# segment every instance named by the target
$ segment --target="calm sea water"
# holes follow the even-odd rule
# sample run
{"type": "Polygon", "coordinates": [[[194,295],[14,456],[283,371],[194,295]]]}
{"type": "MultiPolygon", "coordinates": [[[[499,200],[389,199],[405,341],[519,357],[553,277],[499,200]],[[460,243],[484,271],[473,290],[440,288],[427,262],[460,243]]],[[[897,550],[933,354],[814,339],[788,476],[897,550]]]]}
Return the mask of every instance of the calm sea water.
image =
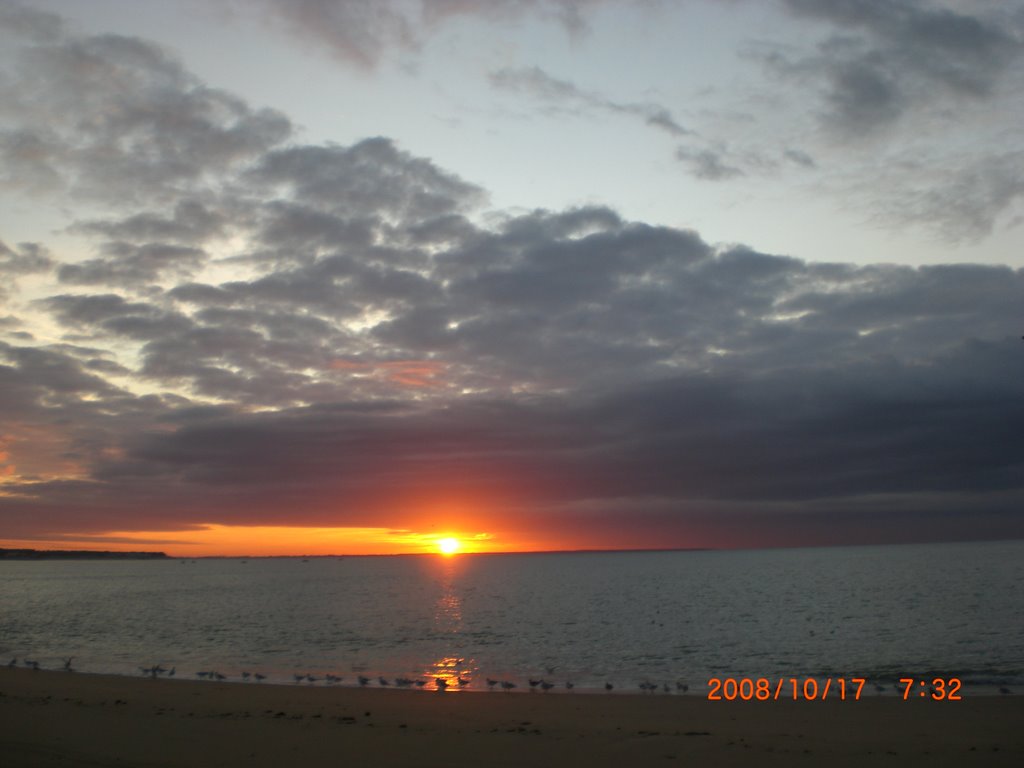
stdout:
{"type": "Polygon", "coordinates": [[[295,673],[343,675],[345,685],[356,685],[357,676],[460,676],[482,689],[486,677],[513,680],[524,690],[528,678],[575,682],[576,690],[601,689],[606,681],[635,692],[638,682],[689,683],[691,693],[704,693],[709,676],[862,677],[885,684],[901,677],[960,677],[968,691],[1024,683],[1024,542],[1005,542],[786,550],[331,558],[170,561],[0,562],[0,662],[28,657],[55,669],[70,655],[79,671],[129,674],[158,663],[184,677],[212,668],[236,680],[242,670],[261,671],[272,682],[291,682],[295,673]]]}

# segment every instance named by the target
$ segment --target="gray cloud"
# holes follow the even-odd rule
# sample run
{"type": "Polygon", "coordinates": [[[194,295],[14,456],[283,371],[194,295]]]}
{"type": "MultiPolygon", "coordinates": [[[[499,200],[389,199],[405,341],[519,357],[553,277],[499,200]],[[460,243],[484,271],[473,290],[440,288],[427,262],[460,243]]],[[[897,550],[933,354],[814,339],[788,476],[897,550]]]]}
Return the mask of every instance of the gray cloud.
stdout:
{"type": "Polygon", "coordinates": [[[37,243],[19,243],[15,251],[0,240],[0,273],[12,277],[19,275],[48,271],[55,265],[55,261],[45,247],[37,243]]]}
{"type": "Polygon", "coordinates": [[[37,42],[51,42],[59,39],[63,36],[65,27],[63,20],[57,15],[26,7],[22,4],[4,0],[0,5],[0,34],[17,39],[27,39],[37,42]]]}
{"type": "MultiPolygon", "coordinates": [[[[819,27],[823,34],[807,48],[763,42],[754,45],[750,55],[781,80],[787,89],[780,98],[798,88],[813,98],[799,102],[820,129],[821,142],[812,153],[823,166],[831,153],[841,153],[843,163],[857,162],[856,171],[824,180],[831,193],[857,205],[873,223],[898,228],[921,226],[945,242],[967,242],[988,236],[1021,198],[1021,170],[1012,127],[1003,105],[1019,101],[1024,72],[1024,42],[1017,4],[959,3],[945,6],[929,1],[860,0],[817,2],[786,0],[784,6],[796,17],[819,27]]],[[[809,154],[811,144],[796,148],[809,154]]],[[[799,163],[788,151],[783,157],[799,163]]]]}
{"type": "Polygon", "coordinates": [[[939,8],[924,2],[896,2],[892,0],[839,0],[824,2],[786,0],[785,4],[794,14],[828,23],[837,33],[820,44],[817,54],[800,60],[775,54],[765,60],[777,71],[823,87],[826,109],[823,116],[828,128],[846,140],[862,137],[898,122],[909,110],[921,104],[952,98],[987,99],[993,95],[1000,81],[1024,50],[1021,41],[1001,27],[999,19],[939,8]]]}
{"type": "Polygon", "coordinates": [[[990,95],[997,79],[1011,61],[1021,54],[1021,43],[999,25],[996,21],[918,2],[897,2],[893,0],[832,0],[825,2],[806,0],[786,0],[787,6],[796,13],[828,21],[845,29],[861,29],[876,41],[875,53],[884,67],[895,71],[898,65],[906,72],[924,77],[953,91],[974,95],[990,95]]]}
{"type": "Polygon", "coordinates": [[[173,216],[169,217],[159,213],[145,212],[118,219],[94,220],[79,222],[69,228],[71,232],[103,236],[114,239],[140,243],[157,241],[189,244],[200,243],[223,232],[226,225],[224,214],[196,200],[184,199],[176,204],[173,216]]]}
{"type": "Polygon", "coordinates": [[[106,243],[102,249],[105,257],[62,266],[58,272],[59,282],[82,285],[143,285],[167,277],[181,277],[189,275],[200,267],[206,259],[206,255],[202,250],[189,247],[156,243],[148,243],[138,246],[119,241],[106,243]]]}
{"type": "Polygon", "coordinates": [[[722,153],[707,149],[693,149],[685,147],[678,147],[676,153],[676,158],[685,164],[691,173],[698,178],[706,180],[717,181],[745,175],[743,170],[736,166],[728,163],[723,159],[722,153]]]}
{"type": "Polygon", "coordinates": [[[496,88],[526,93],[558,109],[592,110],[638,117],[647,125],[665,132],[674,137],[687,136],[692,132],[680,125],[667,108],[654,102],[642,103],[618,102],[596,92],[584,90],[570,82],[553,77],[542,69],[536,66],[527,68],[497,70],[489,74],[490,83],[496,88]]]}
{"type": "MultiPolygon", "coordinates": [[[[816,264],[739,249],[715,250],[691,232],[627,222],[605,208],[521,214],[487,230],[464,223],[447,231],[444,249],[427,256],[410,243],[383,254],[357,248],[288,265],[268,264],[264,277],[218,285],[183,284],[172,292],[180,311],[111,294],[52,296],[46,304],[68,329],[139,344],[137,377],[190,392],[193,402],[162,399],[142,407],[98,377],[125,373],[114,360],[93,356],[83,363],[7,348],[20,382],[42,382],[74,410],[74,392],[89,390],[92,410],[127,414],[132,431],[104,421],[95,444],[119,446],[100,455],[75,438],[95,484],[87,493],[52,481],[26,483],[58,527],[68,511],[89,509],[97,532],[155,485],[165,504],[146,527],[233,521],[326,524],[324,499],[330,499],[330,524],[405,524],[401,498],[471,494],[497,499],[511,521],[543,515],[556,530],[588,523],[587,510],[613,505],[637,524],[670,534],[698,521],[722,535],[757,506],[780,526],[797,515],[813,521],[814,541],[825,541],[888,509],[918,510],[873,523],[876,537],[906,537],[934,505],[961,504],[960,536],[980,524],[1002,536],[1021,532],[1022,520],[1006,506],[1024,496],[1021,452],[1010,425],[1021,419],[1023,363],[1016,331],[1024,273],[1005,268],[966,265],[923,268],[816,264]],[[369,312],[381,317],[361,330],[344,324],[369,312]],[[227,404],[218,410],[195,411],[204,396],[227,404]]],[[[46,417],[54,396],[24,394],[21,412],[46,417]]]]}
{"type": "Polygon", "coordinates": [[[998,217],[1011,208],[1024,194],[1024,151],[997,152],[990,154],[970,159],[959,158],[950,163],[951,168],[941,168],[941,182],[929,184],[902,183],[897,189],[899,194],[886,199],[879,215],[905,222],[920,222],[936,229],[940,235],[954,242],[981,238],[988,235],[994,230],[998,217]]]}
{"type": "Polygon", "coordinates": [[[397,149],[391,140],[379,137],[365,140],[347,148],[336,146],[297,146],[269,152],[250,176],[254,181],[283,185],[290,189],[298,200],[329,210],[345,209],[349,218],[355,215],[392,216],[403,220],[432,218],[477,205],[485,199],[482,190],[438,168],[428,160],[414,157],[397,149]]]}
{"type": "Polygon", "coordinates": [[[1022,522],[1011,506],[1020,500],[1019,471],[1024,459],[1006,424],[1022,418],[1019,386],[997,377],[1024,373],[1018,360],[1009,363],[999,344],[966,345],[944,360],[906,365],[893,360],[859,361],[817,372],[782,370],[767,374],[682,375],[628,387],[598,398],[554,396],[503,402],[478,398],[428,410],[395,403],[376,406],[326,405],[261,414],[223,414],[129,440],[127,455],[96,468],[96,477],[134,499],[142,485],[159,481],[170,497],[198,505],[174,516],[192,522],[206,521],[216,505],[219,520],[373,525],[388,508],[396,525],[411,522],[400,509],[402,498],[484,496],[510,515],[536,516],[542,507],[546,524],[561,530],[575,525],[579,536],[593,519],[572,511],[613,502],[616,518],[680,533],[698,519],[721,532],[751,517],[750,504],[776,526],[794,515],[816,530],[812,540],[835,540],[827,519],[853,521],[868,520],[875,537],[910,537],[947,503],[971,510],[952,531],[963,537],[979,524],[1003,536],[1020,534],[1022,522]],[[956,380],[966,364],[974,370],[968,388],[956,380]],[[652,521],[651,506],[660,509],[661,523],[652,521]],[[331,499],[329,518],[318,509],[331,499]],[[918,508],[910,518],[897,510],[918,508]]]}
{"type": "Polygon", "coordinates": [[[868,60],[861,60],[837,62],[828,68],[830,87],[826,97],[830,108],[825,119],[834,130],[848,137],[856,137],[898,120],[905,108],[904,99],[893,79],[876,64],[868,60]]]}
{"type": "Polygon", "coordinates": [[[518,18],[527,14],[553,19],[571,33],[579,33],[587,28],[586,12],[607,0],[508,0],[498,3],[481,0],[418,0],[409,4],[392,0],[261,0],[266,16],[303,40],[318,42],[344,62],[364,67],[373,67],[388,49],[417,50],[430,32],[445,21],[462,16],[475,16],[500,22],[518,18]]]}
{"type": "Polygon", "coordinates": [[[787,148],[783,153],[783,157],[793,163],[806,168],[816,168],[817,164],[812,156],[805,152],[799,149],[787,148]]]}
{"type": "Polygon", "coordinates": [[[65,37],[34,43],[24,41],[7,49],[17,76],[0,82],[0,164],[6,170],[2,180],[8,186],[35,192],[64,188],[94,200],[123,201],[167,200],[196,183],[259,155],[288,136],[292,128],[286,117],[271,110],[253,110],[235,96],[205,86],[158,46],[132,38],[107,35],[91,37],[65,37]]]}

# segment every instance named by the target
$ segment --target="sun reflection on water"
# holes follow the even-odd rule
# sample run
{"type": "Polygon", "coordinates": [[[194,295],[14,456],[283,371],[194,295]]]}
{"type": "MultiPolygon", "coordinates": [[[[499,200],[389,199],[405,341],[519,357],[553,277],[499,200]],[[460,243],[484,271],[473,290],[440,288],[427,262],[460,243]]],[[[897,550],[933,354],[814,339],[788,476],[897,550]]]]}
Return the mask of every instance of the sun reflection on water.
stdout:
{"type": "MultiPolygon", "coordinates": [[[[444,558],[436,563],[439,593],[434,605],[434,627],[440,634],[457,636],[463,629],[463,600],[457,585],[457,579],[462,568],[457,558],[444,558]]],[[[473,677],[472,671],[474,667],[473,661],[455,653],[450,653],[437,659],[425,667],[421,674],[430,681],[429,688],[453,691],[470,687],[473,677]]]]}
{"type": "Polygon", "coordinates": [[[446,656],[437,660],[426,669],[423,674],[432,681],[432,687],[439,690],[446,690],[450,691],[463,690],[471,686],[473,678],[472,671],[474,667],[473,661],[459,656],[446,656]]]}

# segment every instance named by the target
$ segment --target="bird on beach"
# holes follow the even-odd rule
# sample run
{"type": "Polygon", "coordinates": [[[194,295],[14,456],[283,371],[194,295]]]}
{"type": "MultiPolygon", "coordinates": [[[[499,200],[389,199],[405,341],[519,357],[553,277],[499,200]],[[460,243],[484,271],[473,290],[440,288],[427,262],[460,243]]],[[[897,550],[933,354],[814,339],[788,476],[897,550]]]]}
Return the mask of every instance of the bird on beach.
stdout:
{"type": "Polygon", "coordinates": [[[568,691],[572,691],[574,688],[574,683],[570,681],[566,681],[565,683],[565,687],[568,691]]]}
{"type": "Polygon", "coordinates": [[[606,682],[604,687],[607,692],[609,692],[613,690],[614,686],[610,682],[606,682]]]}
{"type": "Polygon", "coordinates": [[[218,672],[213,672],[213,676],[219,681],[227,680],[226,676],[218,672]]]}
{"type": "Polygon", "coordinates": [[[176,667],[172,666],[172,667],[168,673],[168,677],[174,677],[176,674],[176,667]]]}
{"type": "Polygon", "coordinates": [[[464,687],[470,685],[470,680],[466,679],[462,677],[458,677],[456,681],[459,687],[464,687]]]}
{"type": "Polygon", "coordinates": [[[488,688],[493,689],[496,684],[497,686],[498,682],[498,681],[490,678],[486,678],[486,683],[488,687],[488,688]]]}
{"type": "Polygon", "coordinates": [[[435,678],[435,683],[438,691],[445,691],[448,686],[448,682],[446,679],[438,677],[439,678],[435,678]]]}
{"type": "Polygon", "coordinates": [[[676,684],[676,690],[682,692],[687,692],[689,689],[689,685],[677,680],[676,684]]]}
{"type": "Polygon", "coordinates": [[[389,686],[390,684],[388,680],[382,676],[379,677],[379,682],[381,686],[389,686]]]}
{"type": "Polygon", "coordinates": [[[204,679],[208,677],[211,673],[207,671],[198,671],[197,673],[196,671],[196,676],[204,679]]]}
{"type": "Polygon", "coordinates": [[[359,686],[364,687],[371,682],[369,678],[362,675],[361,674],[358,678],[359,686]]]}
{"type": "Polygon", "coordinates": [[[999,693],[1003,695],[1010,695],[1012,692],[1008,687],[1002,686],[999,689],[999,693]]]}
{"type": "Polygon", "coordinates": [[[305,680],[305,674],[303,673],[304,674],[293,673],[293,677],[296,683],[299,683],[305,680]]]}
{"type": "Polygon", "coordinates": [[[540,685],[542,681],[541,680],[537,680],[529,679],[528,682],[531,689],[535,689],[538,685],[540,685]]]}
{"type": "Polygon", "coordinates": [[[16,666],[17,661],[17,657],[11,659],[7,666],[9,667],[7,668],[12,668],[16,666]]]}
{"type": "Polygon", "coordinates": [[[69,657],[64,659],[63,670],[69,672],[73,671],[71,664],[74,657],[69,657]]]}
{"type": "Polygon", "coordinates": [[[417,679],[412,682],[417,686],[417,687],[422,688],[426,685],[426,680],[421,679],[417,679]]]}
{"type": "Polygon", "coordinates": [[[258,683],[259,682],[267,678],[266,677],[266,676],[260,673],[256,673],[255,672],[254,677],[258,683]]]}
{"type": "Polygon", "coordinates": [[[335,675],[329,672],[326,676],[326,681],[330,684],[341,683],[342,677],[335,675]]]}
{"type": "Polygon", "coordinates": [[[311,674],[307,674],[306,676],[306,680],[311,683],[313,683],[318,682],[319,678],[311,674]]]}
{"type": "Polygon", "coordinates": [[[241,676],[243,680],[248,681],[251,675],[251,673],[247,671],[241,671],[241,676]]]}
{"type": "Polygon", "coordinates": [[[541,689],[546,693],[547,692],[554,687],[554,683],[542,680],[540,684],[541,689]]]}
{"type": "Polygon", "coordinates": [[[500,686],[506,691],[510,691],[518,686],[515,683],[510,681],[501,681],[500,686]]]}

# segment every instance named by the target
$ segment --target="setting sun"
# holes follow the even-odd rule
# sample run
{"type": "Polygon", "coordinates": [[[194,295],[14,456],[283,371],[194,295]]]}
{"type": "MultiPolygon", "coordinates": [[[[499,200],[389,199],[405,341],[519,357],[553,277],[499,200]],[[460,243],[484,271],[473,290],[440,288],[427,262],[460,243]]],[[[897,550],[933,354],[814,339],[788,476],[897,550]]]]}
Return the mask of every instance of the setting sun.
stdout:
{"type": "Polygon", "coordinates": [[[455,538],[448,537],[439,539],[437,543],[441,553],[445,555],[452,555],[458,552],[461,546],[459,540],[455,538]]]}

